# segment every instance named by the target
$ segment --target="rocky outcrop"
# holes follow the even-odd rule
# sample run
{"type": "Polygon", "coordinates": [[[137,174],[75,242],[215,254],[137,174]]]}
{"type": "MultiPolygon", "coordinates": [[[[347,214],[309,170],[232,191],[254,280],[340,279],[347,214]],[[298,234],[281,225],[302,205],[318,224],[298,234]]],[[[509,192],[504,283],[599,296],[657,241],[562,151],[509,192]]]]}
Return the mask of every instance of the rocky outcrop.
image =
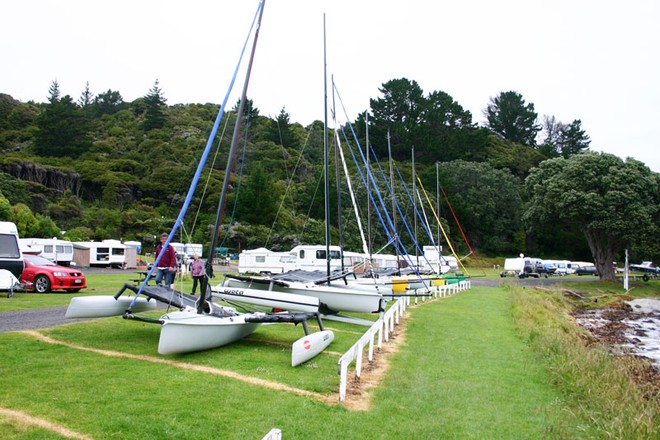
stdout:
{"type": "Polygon", "coordinates": [[[36,163],[19,161],[11,163],[4,163],[0,164],[0,171],[7,173],[19,180],[34,182],[56,191],[62,193],[68,189],[75,195],[79,195],[82,184],[81,176],[76,171],[65,171],[47,167],[36,163]]]}

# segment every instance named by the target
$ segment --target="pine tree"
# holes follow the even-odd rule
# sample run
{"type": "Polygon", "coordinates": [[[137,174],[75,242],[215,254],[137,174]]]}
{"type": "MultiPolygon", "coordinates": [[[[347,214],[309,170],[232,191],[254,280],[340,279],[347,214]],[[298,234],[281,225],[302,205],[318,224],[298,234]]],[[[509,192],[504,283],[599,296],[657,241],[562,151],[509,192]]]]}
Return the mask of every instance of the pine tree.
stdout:
{"type": "Polygon", "coordinates": [[[79,99],[78,104],[84,109],[86,108],[93,103],[94,97],[89,88],[89,82],[86,82],[86,86],[79,99]]]}
{"type": "Polygon", "coordinates": [[[166,100],[163,96],[160,88],[158,79],[156,79],[153,86],[144,98],[146,110],[145,119],[143,125],[143,129],[146,131],[163,128],[166,120],[164,109],[166,100]]]}

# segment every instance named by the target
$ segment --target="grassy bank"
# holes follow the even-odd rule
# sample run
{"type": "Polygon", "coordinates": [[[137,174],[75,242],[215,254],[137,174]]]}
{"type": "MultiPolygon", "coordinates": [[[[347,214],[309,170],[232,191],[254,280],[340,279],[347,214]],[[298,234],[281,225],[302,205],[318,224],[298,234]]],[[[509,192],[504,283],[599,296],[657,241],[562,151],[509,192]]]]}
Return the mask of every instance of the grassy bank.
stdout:
{"type": "MultiPolygon", "coordinates": [[[[557,290],[540,292],[529,289],[510,287],[512,309],[518,330],[534,350],[549,372],[549,379],[571,403],[571,411],[578,417],[589,420],[602,438],[657,438],[660,427],[660,398],[655,387],[635,381],[636,372],[644,369],[644,361],[629,357],[617,357],[610,354],[607,347],[592,340],[584,330],[577,326],[568,313],[577,306],[557,290]]],[[[621,301],[621,294],[612,294],[614,287],[620,292],[620,287],[600,284],[591,292],[603,303],[615,303],[621,301]]],[[[637,288],[642,297],[658,293],[651,284],[637,288]]],[[[592,300],[581,306],[594,307],[597,303],[592,300]]]]}

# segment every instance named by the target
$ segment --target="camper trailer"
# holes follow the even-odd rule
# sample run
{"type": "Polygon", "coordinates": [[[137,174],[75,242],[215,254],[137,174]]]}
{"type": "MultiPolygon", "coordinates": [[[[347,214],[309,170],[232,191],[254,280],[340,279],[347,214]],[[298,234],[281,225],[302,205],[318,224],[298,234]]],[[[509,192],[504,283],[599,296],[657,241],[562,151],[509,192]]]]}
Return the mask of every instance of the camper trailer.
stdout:
{"type": "Polygon", "coordinates": [[[424,260],[424,265],[421,269],[425,271],[431,271],[435,273],[441,273],[454,272],[458,270],[458,261],[455,256],[442,255],[442,249],[435,246],[423,246],[424,260]]]}
{"type": "Polygon", "coordinates": [[[541,260],[537,258],[523,257],[525,256],[517,258],[509,258],[505,259],[504,267],[502,272],[500,272],[500,277],[515,276],[521,278],[531,277],[540,278],[540,272],[543,268],[543,264],[541,260]]]}
{"type": "MultiPolygon", "coordinates": [[[[293,270],[320,271],[326,272],[327,268],[327,250],[325,246],[321,245],[300,245],[295,247],[290,252],[274,252],[265,248],[261,248],[253,250],[244,251],[239,254],[239,273],[259,273],[270,274],[281,273],[293,270]]],[[[330,246],[330,253],[331,258],[330,267],[332,272],[341,271],[342,267],[341,250],[339,246],[330,246]]]]}
{"type": "Polygon", "coordinates": [[[22,248],[25,253],[33,253],[48,259],[62,266],[70,266],[73,260],[73,242],[53,238],[21,238],[19,241],[22,248]]]}
{"type": "MultiPolygon", "coordinates": [[[[328,266],[327,255],[327,249],[325,245],[299,245],[290,250],[290,255],[295,257],[296,264],[296,269],[311,271],[326,271],[328,266]]],[[[330,246],[330,271],[333,272],[341,271],[342,267],[342,255],[340,246],[330,246]]]]}
{"type": "MultiPolygon", "coordinates": [[[[116,240],[104,240],[100,242],[76,242],[75,244],[89,249],[89,261],[86,263],[90,266],[108,267],[125,268],[127,265],[126,250],[127,246],[116,240]]],[[[76,262],[83,266],[85,262],[76,262]]]]}
{"type": "Polygon", "coordinates": [[[295,258],[288,252],[274,252],[264,248],[244,251],[239,254],[238,269],[239,273],[268,274],[276,274],[295,269],[295,258]]]}
{"type": "Polygon", "coordinates": [[[195,254],[199,257],[203,257],[203,244],[187,243],[184,246],[184,251],[186,256],[190,259],[192,259],[195,254]]]}
{"type": "Polygon", "coordinates": [[[9,271],[19,280],[23,270],[23,260],[19,242],[18,232],[15,224],[11,222],[0,222],[0,269],[4,269],[9,271]]]}

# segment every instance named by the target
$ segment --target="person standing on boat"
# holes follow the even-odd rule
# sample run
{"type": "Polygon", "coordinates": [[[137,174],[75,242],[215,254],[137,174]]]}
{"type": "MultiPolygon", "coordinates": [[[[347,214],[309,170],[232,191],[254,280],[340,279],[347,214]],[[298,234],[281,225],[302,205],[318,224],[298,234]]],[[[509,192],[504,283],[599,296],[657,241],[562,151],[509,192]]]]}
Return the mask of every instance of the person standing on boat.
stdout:
{"type": "Polygon", "coordinates": [[[190,268],[193,281],[192,291],[192,295],[196,294],[197,287],[199,282],[200,290],[200,294],[202,287],[202,280],[205,275],[205,265],[203,261],[199,257],[197,254],[194,254],[192,263],[190,268]]]}
{"type": "Polygon", "coordinates": [[[176,272],[177,266],[176,252],[170,244],[165,249],[164,246],[169,234],[163,233],[160,239],[161,243],[156,247],[155,254],[156,259],[162,251],[163,254],[158,264],[157,268],[156,279],[155,281],[157,286],[160,286],[164,276],[166,287],[172,287],[174,276],[176,272]]]}

